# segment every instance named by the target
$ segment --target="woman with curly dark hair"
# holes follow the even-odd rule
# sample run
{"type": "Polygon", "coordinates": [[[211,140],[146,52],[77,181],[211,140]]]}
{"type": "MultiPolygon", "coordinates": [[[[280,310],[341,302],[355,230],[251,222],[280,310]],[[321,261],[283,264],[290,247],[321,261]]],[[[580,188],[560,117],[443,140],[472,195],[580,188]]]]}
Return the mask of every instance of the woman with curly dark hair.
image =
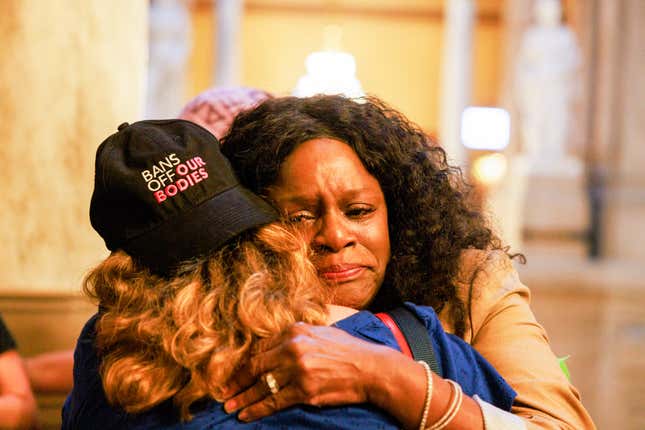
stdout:
{"type": "MultiPolygon", "coordinates": [[[[83,292],[98,303],[99,311],[84,325],[74,353],[74,385],[62,411],[63,429],[189,429],[288,428],[383,429],[414,428],[429,415],[429,395],[411,404],[417,415],[404,422],[368,404],[319,408],[293,407],[252,423],[223,409],[224,391],[262,344],[280,335],[319,333],[324,339],[326,324],[334,324],[344,335],[334,332],[337,348],[327,354],[345,358],[350,349],[360,345],[378,355],[397,350],[395,336],[376,315],[337,304],[364,303],[366,296],[359,291],[332,288],[321,280],[310,256],[310,248],[296,228],[284,224],[275,208],[240,185],[213,134],[188,120],[144,120],[122,125],[98,147],[96,159],[95,185],[89,212],[92,224],[112,253],[85,276],[83,292]]],[[[432,365],[456,382],[450,386],[459,401],[462,392],[478,396],[508,411],[516,394],[484,358],[462,340],[445,333],[434,311],[427,306],[407,306],[423,322],[422,331],[436,347],[435,359],[421,365],[426,385],[432,387],[432,365]]],[[[261,379],[262,396],[289,394],[283,372],[268,372],[261,379]]],[[[352,367],[340,362],[335,374],[353,373],[352,367]]]]}
{"type": "MultiPolygon", "coordinates": [[[[470,190],[458,169],[448,165],[444,150],[432,142],[418,127],[377,99],[352,100],[339,96],[317,96],[309,98],[284,97],[265,101],[255,109],[238,115],[222,146],[243,185],[273,201],[287,219],[302,228],[316,253],[313,258],[320,278],[333,287],[336,295],[335,303],[376,311],[388,310],[406,301],[433,306],[446,330],[466,340],[489,360],[518,393],[510,415],[478,399],[465,398],[459,409],[450,408],[455,404],[448,382],[436,376],[427,424],[441,421],[450,428],[560,428],[593,428],[593,423],[580,402],[579,395],[561,371],[543,330],[529,308],[529,290],[519,281],[506,248],[490,228],[483,214],[469,203],[470,190]]],[[[377,354],[359,347],[349,349],[335,340],[335,329],[331,327],[320,330],[276,337],[265,353],[255,356],[249,369],[230,389],[226,410],[240,410],[245,419],[255,419],[299,403],[322,405],[370,402],[394,415],[404,424],[417,420],[416,400],[425,398],[425,380],[418,364],[397,354],[377,354]],[[261,383],[253,384],[257,376],[269,370],[279,377],[281,392],[264,398],[261,383]],[[347,356],[329,355],[328,351],[347,350],[347,356]]]]}

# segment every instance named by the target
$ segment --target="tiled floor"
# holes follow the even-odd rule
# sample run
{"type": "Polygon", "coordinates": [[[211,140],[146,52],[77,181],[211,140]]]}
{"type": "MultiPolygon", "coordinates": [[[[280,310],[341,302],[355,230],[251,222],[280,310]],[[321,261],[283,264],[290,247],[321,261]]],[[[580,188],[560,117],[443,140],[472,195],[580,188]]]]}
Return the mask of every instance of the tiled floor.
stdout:
{"type": "Polygon", "coordinates": [[[537,318],[547,330],[554,350],[558,356],[572,355],[568,362],[573,383],[579,388],[584,403],[599,429],[645,430],[645,275],[645,270],[635,263],[631,264],[614,262],[592,263],[581,259],[533,254],[525,267],[518,267],[522,281],[532,289],[532,306],[537,318]]]}

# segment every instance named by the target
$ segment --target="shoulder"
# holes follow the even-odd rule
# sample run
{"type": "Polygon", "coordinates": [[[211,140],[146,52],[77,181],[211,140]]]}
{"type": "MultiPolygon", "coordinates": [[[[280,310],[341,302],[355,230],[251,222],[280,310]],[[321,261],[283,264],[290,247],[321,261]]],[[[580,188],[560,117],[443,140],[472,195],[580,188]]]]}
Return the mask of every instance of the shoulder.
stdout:
{"type": "Polygon", "coordinates": [[[480,283],[484,283],[492,281],[498,278],[507,276],[515,271],[511,260],[506,253],[500,250],[491,250],[493,251],[474,249],[468,249],[461,252],[459,263],[459,271],[455,279],[457,283],[462,284],[470,283],[474,280],[480,283]]]}
{"type": "Polygon", "coordinates": [[[455,279],[458,289],[458,293],[461,299],[467,302],[470,294],[474,301],[496,300],[509,293],[522,291],[528,294],[528,288],[521,283],[511,260],[505,252],[499,250],[489,251],[471,249],[463,251],[460,257],[459,271],[455,279]]]}
{"type": "Polygon", "coordinates": [[[537,321],[530,307],[530,291],[521,281],[510,259],[504,252],[467,250],[462,253],[461,270],[456,280],[460,297],[469,308],[471,317],[465,338],[506,380],[517,393],[512,412],[523,417],[532,427],[549,428],[593,428],[590,418],[581,403],[577,392],[561,371],[558,361],[550,347],[545,330],[537,321]]]}
{"type": "Polygon", "coordinates": [[[431,337],[436,336],[442,337],[448,334],[448,333],[443,327],[440,317],[431,306],[419,305],[409,302],[405,302],[404,306],[415,315],[419,321],[423,324],[431,337]]]}
{"type": "MultiPolygon", "coordinates": [[[[483,250],[469,249],[463,251],[460,257],[460,268],[455,280],[458,296],[469,310],[472,321],[472,337],[476,336],[478,329],[485,324],[488,320],[502,311],[505,307],[520,304],[528,305],[530,301],[530,291],[520,280],[511,260],[506,253],[500,250],[483,250]]],[[[471,337],[467,334],[466,338],[471,337]]]]}

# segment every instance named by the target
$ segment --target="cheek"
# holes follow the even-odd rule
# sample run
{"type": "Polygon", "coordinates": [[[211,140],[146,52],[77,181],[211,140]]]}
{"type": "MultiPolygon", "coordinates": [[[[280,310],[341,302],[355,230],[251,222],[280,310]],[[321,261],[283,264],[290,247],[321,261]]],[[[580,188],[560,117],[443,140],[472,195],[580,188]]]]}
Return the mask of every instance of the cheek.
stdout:
{"type": "Polygon", "coordinates": [[[365,242],[371,252],[378,261],[379,265],[384,268],[390,260],[390,248],[389,233],[387,223],[387,218],[381,220],[370,228],[365,237],[365,242]]]}

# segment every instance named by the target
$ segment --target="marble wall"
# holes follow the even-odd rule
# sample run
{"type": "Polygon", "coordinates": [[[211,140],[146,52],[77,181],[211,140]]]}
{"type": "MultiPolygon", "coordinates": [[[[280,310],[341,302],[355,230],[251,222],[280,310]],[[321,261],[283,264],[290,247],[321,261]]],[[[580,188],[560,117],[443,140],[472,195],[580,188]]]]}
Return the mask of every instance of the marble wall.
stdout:
{"type": "Polygon", "coordinates": [[[84,271],[106,255],[105,246],[89,224],[88,208],[93,185],[94,150],[106,136],[115,131],[120,122],[138,120],[142,114],[147,52],[147,0],[66,0],[59,2],[32,0],[3,0],[0,16],[0,162],[0,182],[2,186],[0,205],[0,290],[77,290],[84,271]]]}

